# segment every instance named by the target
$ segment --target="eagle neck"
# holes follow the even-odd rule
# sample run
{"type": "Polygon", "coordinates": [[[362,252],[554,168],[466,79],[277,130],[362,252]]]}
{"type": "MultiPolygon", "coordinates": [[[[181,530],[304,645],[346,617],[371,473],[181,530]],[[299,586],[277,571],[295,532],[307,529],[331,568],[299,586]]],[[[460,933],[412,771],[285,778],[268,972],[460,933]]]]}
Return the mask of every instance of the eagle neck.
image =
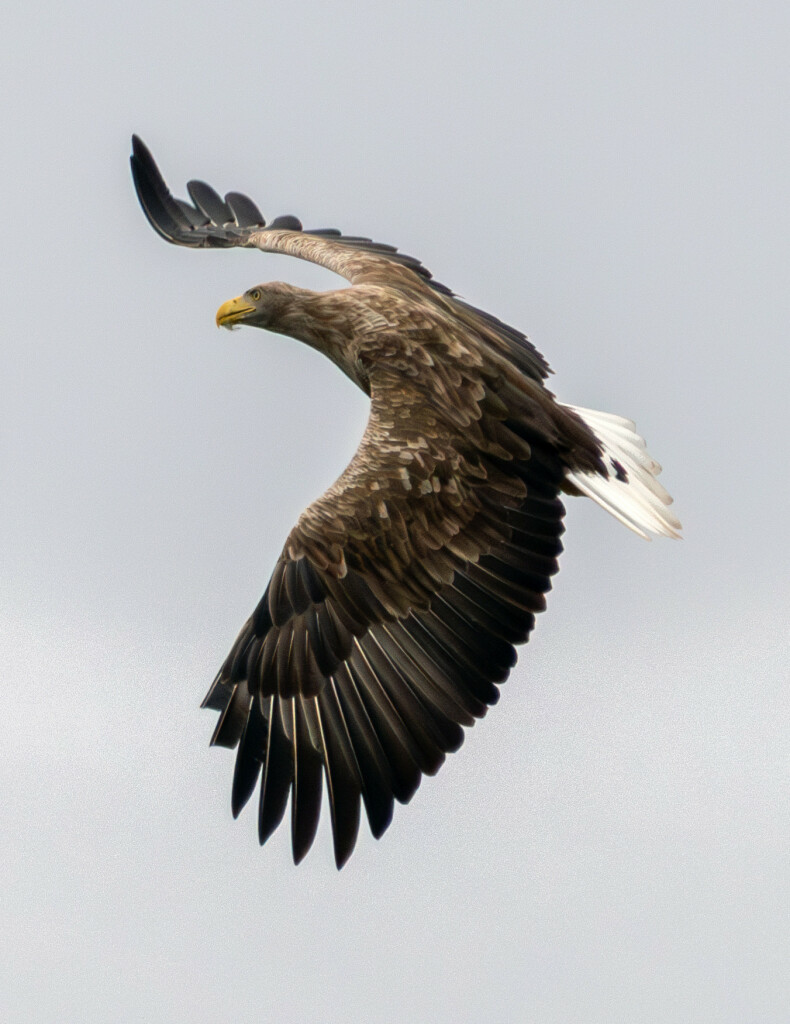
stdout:
{"type": "Polygon", "coordinates": [[[268,325],[269,329],[289,336],[321,352],[329,358],[360,387],[364,387],[356,372],[356,341],[361,325],[357,299],[350,294],[351,289],[333,292],[315,292],[304,289],[291,289],[284,301],[279,302],[275,314],[268,325]]]}

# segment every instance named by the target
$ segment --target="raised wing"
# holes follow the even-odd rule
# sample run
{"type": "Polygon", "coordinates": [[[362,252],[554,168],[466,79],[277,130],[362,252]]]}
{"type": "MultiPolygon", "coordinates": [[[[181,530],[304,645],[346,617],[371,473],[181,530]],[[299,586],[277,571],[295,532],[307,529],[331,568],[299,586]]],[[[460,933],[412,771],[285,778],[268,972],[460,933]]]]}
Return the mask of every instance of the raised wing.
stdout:
{"type": "Polygon", "coordinates": [[[322,776],[326,776],[336,862],[341,867],[354,849],[363,805],[373,834],[378,838],[390,824],[395,800],[408,802],[425,774],[433,775],[463,740],[463,729],[485,714],[517,659],[514,645],[526,642],[557,567],[564,508],[558,498],[564,471],[553,446],[530,421],[529,410],[508,409],[492,390],[477,384],[473,400],[480,419],[443,428],[425,399],[404,389],[403,375],[379,370],[371,379],[371,414],[365,436],[350,466],[328,492],[305,512],[289,538],[263,598],[241,632],[203,703],[221,712],[212,743],[238,748],[232,798],[234,816],[245,806],[261,776],[258,818],[260,842],[264,842],[281,822],[290,794],[293,855],[298,863],[313,843],[321,810],[322,776]]]}
{"type": "Polygon", "coordinates": [[[304,230],[300,221],[292,215],[280,216],[267,224],[256,204],[240,192],[228,192],[224,198],[205,182],[192,180],[186,185],[192,203],[175,198],[170,192],[149,150],[137,136],[133,136],[131,163],[132,174],[139,201],[154,230],[170,243],[193,248],[245,247],[286,254],[318,264],[343,276],[353,284],[372,283],[403,287],[418,286],[444,308],[510,358],[521,371],[534,379],[543,380],[550,371],[547,362],[522,333],[493,316],[466,303],[440,282],[414,257],[401,253],[394,247],[364,237],[345,235],[335,228],[304,230]]]}
{"type": "Polygon", "coordinates": [[[379,267],[379,262],[359,260],[360,255],[386,258],[387,264],[405,266],[430,283],[432,288],[444,294],[451,294],[447,287],[433,280],[429,271],[415,258],[401,253],[393,246],[375,242],[365,237],[344,235],[334,228],[304,230],[299,219],[291,215],[279,216],[267,224],[255,203],[242,193],[231,192],[222,197],[205,182],[193,180],[186,185],[192,204],[172,196],[149,150],[137,136],[133,136],[132,174],[140,203],[152,227],[169,242],[194,248],[247,246],[273,252],[283,252],[321,264],[345,276],[343,257],[356,250],[360,267],[379,267]]]}

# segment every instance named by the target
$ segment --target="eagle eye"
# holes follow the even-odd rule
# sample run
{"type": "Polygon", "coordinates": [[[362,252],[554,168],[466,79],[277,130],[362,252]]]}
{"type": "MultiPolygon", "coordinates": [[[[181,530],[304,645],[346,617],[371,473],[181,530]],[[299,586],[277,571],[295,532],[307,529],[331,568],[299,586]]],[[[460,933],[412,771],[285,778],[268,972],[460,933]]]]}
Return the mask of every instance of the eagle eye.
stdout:
{"type": "Polygon", "coordinates": [[[256,288],[251,290],[247,293],[249,297],[253,302],[257,302],[261,299],[262,295],[261,290],[256,288]]]}

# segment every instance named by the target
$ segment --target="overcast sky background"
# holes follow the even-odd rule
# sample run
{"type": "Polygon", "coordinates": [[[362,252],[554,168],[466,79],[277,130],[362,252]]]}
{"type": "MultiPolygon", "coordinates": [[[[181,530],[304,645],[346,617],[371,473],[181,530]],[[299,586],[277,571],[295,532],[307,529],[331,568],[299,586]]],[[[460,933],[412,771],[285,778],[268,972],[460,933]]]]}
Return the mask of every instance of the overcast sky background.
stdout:
{"type": "Polygon", "coordinates": [[[0,69],[3,351],[0,378],[0,548],[4,725],[0,761],[0,1015],[5,1022],[91,1021],[536,1022],[783,1022],[790,1006],[788,410],[790,8],[785,2],[451,2],[139,3],[128,5],[30,3],[5,11],[0,69]],[[634,416],[660,461],[685,529],[685,541],[645,543],[586,501],[570,504],[562,568],[545,614],[494,710],[376,843],[363,827],[355,855],[341,874],[333,866],[328,819],[308,860],[293,868],[287,827],[259,850],[253,811],[231,821],[232,754],[207,747],[215,717],[197,705],[260,593],[293,520],[347,463],[365,424],[367,402],[328,362],[290,340],[256,331],[216,332],[218,304],[263,280],[337,288],[338,278],[292,260],[243,252],[192,252],[163,244],[138,210],[127,165],[131,132],[147,141],[177,195],[191,176],[251,194],[269,218],[284,213],[399,245],[468,299],[526,330],[557,371],[553,385],[564,400],[634,416]]]}

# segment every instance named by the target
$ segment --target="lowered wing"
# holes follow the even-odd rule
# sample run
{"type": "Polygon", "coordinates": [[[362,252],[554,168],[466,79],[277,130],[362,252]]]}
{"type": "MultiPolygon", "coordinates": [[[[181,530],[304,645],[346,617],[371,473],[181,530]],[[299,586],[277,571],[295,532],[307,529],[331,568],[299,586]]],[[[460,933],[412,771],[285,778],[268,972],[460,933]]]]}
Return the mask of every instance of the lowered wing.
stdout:
{"type": "Polygon", "coordinates": [[[558,498],[564,470],[550,443],[509,415],[493,396],[483,394],[474,430],[441,425],[419,394],[404,389],[403,376],[379,369],[371,380],[371,414],[363,440],[349,467],[325,495],[306,510],[288,539],[263,598],[241,632],[203,703],[221,713],[212,742],[238,748],[231,803],[237,815],[260,783],[258,821],[260,842],[264,842],[280,824],[290,798],[293,855],[298,863],[312,844],[317,829],[325,777],[337,864],[341,867],[354,849],[363,805],[373,834],[379,838],[391,821],[395,801],[408,802],[425,774],[433,775],[463,740],[463,729],[485,714],[516,661],[515,645],[526,641],[557,569],[564,508],[558,498]]]}

